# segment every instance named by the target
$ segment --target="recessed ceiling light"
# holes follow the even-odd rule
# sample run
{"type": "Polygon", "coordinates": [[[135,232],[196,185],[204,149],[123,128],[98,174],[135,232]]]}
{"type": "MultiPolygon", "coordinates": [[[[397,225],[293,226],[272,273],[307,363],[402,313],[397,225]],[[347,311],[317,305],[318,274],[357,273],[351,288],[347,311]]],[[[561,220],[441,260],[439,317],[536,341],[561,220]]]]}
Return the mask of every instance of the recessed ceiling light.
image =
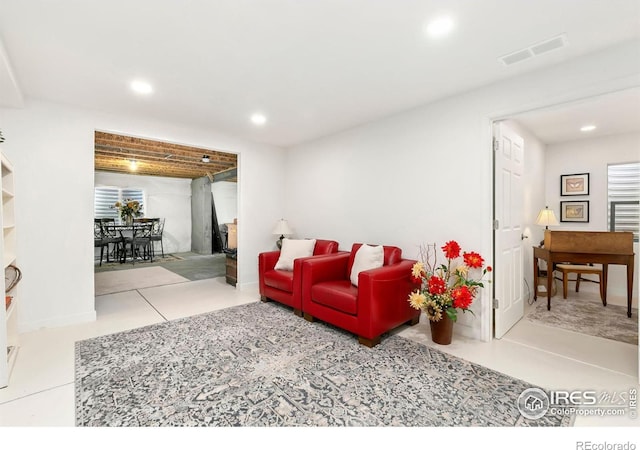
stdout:
{"type": "Polygon", "coordinates": [[[581,126],[580,131],[584,132],[588,132],[592,131],[596,129],[596,126],[594,125],[586,125],[582,127],[581,126]]]}
{"type": "Polygon", "coordinates": [[[206,155],[203,155],[202,157],[202,161],[203,163],[207,163],[210,162],[210,158],[206,155]]]}
{"type": "Polygon", "coordinates": [[[131,171],[136,171],[137,169],[137,164],[136,160],[133,159],[129,161],[129,167],[131,171]]]}
{"type": "Polygon", "coordinates": [[[432,21],[427,24],[425,30],[428,35],[432,37],[441,37],[446,35],[452,31],[454,27],[454,23],[452,19],[448,16],[444,16],[436,19],[432,21]]]}
{"type": "Polygon", "coordinates": [[[153,92],[153,90],[152,86],[148,83],[144,81],[139,80],[135,80],[130,85],[132,90],[136,93],[145,95],[149,94],[153,92]]]}
{"type": "Polygon", "coordinates": [[[264,125],[266,122],[266,117],[262,114],[258,113],[251,115],[251,122],[256,125],[264,125]]]}

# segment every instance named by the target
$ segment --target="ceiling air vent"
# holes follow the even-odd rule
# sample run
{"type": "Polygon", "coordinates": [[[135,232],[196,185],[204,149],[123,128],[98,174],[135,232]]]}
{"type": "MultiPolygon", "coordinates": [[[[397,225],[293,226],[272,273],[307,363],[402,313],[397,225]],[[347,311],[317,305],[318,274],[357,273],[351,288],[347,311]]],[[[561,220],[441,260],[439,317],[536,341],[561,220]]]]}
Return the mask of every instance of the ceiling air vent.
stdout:
{"type": "Polygon", "coordinates": [[[536,43],[528,47],[506,55],[500,57],[498,60],[506,66],[521,62],[531,58],[566,46],[568,43],[565,33],[564,34],[536,43]]]}
{"type": "Polygon", "coordinates": [[[528,49],[524,49],[504,56],[500,58],[500,59],[504,65],[509,65],[517,63],[525,60],[530,58],[534,56],[532,52],[528,49]]]}
{"type": "Polygon", "coordinates": [[[566,39],[564,35],[560,35],[551,39],[538,43],[530,47],[531,51],[536,55],[538,55],[554,50],[561,48],[567,45],[566,39]]]}

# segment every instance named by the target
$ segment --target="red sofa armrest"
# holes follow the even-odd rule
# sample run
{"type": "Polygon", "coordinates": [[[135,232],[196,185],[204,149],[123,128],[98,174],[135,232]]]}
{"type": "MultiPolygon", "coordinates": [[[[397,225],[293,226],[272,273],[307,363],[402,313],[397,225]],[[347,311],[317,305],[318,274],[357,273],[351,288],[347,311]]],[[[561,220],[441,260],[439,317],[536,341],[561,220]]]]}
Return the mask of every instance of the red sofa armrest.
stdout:
{"type": "Polygon", "coordinates": [[[263,275],[268,271],[273,270],[278,260],[280,255],[280,251],[272,251],[268,252],[263,252],[258,255],[259,269],[258,267],[259,275],[259,290],[261,295],[264,295],[264,290],[265,286],[264,279],[263,275]]]}
{"type": "Polygon", "coordinates": [[[419,311],[411,307],[408,301],[408,297],[411,291],[419,288],[419,284],[415,283],[411,277],[411,269],[416,261],[404,259],[397,263],[376,269],[360,272],[358,282],[358,314],[360,322],[368,327],[371,336],[377,336],[381,330],[391,329],[419,315],[419,311]]]}
{"type": "Polygon", "coordinates": [[[376,282],[396,280],[399,278],[406,278],[411,281],[411,270],[416,261],[412,260],[404,259],[394,264],[385,266],[378,268],[360,272],[358,279],[359,288],[369,283],[376,282]]]}
{"type": "Polygon", "coordinates": [[[271,251],[269,252],[264,252],[259,254],[259,271],[262,273],[271,270],[273,270],[280,256],[280,251],[271,251]]]}
{"type": "Polygon", "coordinates": [[[339,280],[348,279],[347,268],[350,252],[340,252],[335,254],[319,256],[311,258],[307,258],[302,262],[303,272],[303,284],[310,286],[319,282],[333,280],[339,280]]]}

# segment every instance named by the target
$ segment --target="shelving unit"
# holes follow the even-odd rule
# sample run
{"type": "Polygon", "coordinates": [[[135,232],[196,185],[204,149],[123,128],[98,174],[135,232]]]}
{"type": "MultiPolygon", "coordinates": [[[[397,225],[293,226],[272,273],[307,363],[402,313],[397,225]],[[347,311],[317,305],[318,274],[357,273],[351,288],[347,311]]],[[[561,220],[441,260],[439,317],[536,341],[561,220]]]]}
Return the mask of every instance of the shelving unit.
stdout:
{"type": "MultiPolygon", "coordinates": [[[[3,232],[0,241],[0,253],[2,257],[5,271],[12,265],[17,265],[15,214],[14,179],[13,165],[0,152],[2,202],[0,212],[0,221],[3,232]]],[[[17,335],[17,303],[18,299],[17,286],[5,295],[11,297],[11,303],[7,306],[5,300],[5,307],[0,307],[0,388],[7,386],[19,349],[17,335]],[[6,353],[6,358],[2,357],[1,353],[6,353]]],[[[5,277],[3,277],[0,286],[1,290],[5,293],[5,277]]]]}

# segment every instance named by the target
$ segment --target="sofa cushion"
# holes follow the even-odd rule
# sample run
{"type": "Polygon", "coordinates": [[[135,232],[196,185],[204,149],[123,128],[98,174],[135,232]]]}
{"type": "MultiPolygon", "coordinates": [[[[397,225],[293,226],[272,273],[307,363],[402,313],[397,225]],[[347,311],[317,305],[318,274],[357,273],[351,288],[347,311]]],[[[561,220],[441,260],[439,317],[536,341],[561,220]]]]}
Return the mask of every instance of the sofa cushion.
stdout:
{"type": "Polygon", "coordinates": [[[338,280],[336,281],[328,281],[319,283],[312,286],[311,291],[311,295],[312,301],[348,314],[357,315],[357,296],[358,292],[357,288],[352,285],[349,280],[338,280]]]}
{"type": "Polygon", "coordinates": [[[361,271],[364,271],[382,267],[384,260],[384,250],[382,245],[374,246],[364,244],[356,252],[350,274],[350,280],[353,285],[358,287],[358,276],[361,271]]]}
{"type": "Polygon", "coordinates": [[[293,261],[298,258],[312,256],[315,248],[316,240],[314,239],[305,239],[297,240],[285,238],[282,242],[282,246],[280,256],[274,268],[277,270],[282,270],[293,271],[293,261]]]}
{"type": "Polygon", "coordinates": [[[264,277],[264,281],[265,285],[281,290],[288,292],[293,292],[293,279],[294,279],[292,271],[273,270],[265,272],[264,277]]]}
{"type": "MultiPolygon", "coordinates": [[[[402,260],[402,251],[400,248],[393,246],[383,246],[384,252],[384,257],[383,266],[395,264],[402,260]]],[[[351,250],[347,270],[350,275],[351,271],[357,251],[361,246],[366,244],[358,243],[353,243],[351,250]]]]}

